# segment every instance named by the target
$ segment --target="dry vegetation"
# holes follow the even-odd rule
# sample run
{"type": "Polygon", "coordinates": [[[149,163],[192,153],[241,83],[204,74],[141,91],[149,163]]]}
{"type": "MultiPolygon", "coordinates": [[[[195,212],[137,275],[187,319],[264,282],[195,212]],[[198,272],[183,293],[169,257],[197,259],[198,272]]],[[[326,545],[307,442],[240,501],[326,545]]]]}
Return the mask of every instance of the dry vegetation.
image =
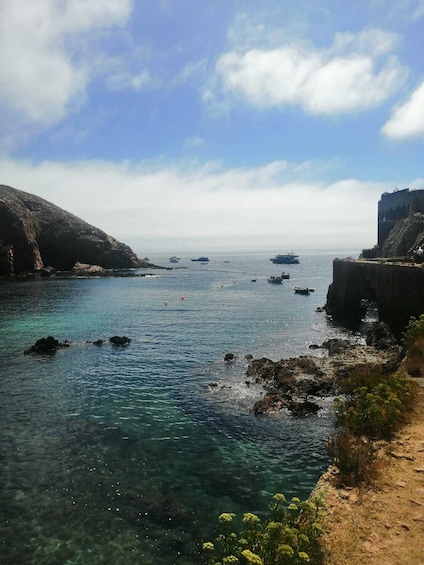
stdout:
{"type": "MultiPolygon", "coordinates": [[[[333,468],[322,478],[316,489],[325,491],[325,499],[328,506],[323,524],[325,531],[322,541],[325,557],[325,565],[415,565],[424,565],[424,379],[412,377],[416,384],[414,408],[409,414],[407,422],[389,442],[380,442],[377,461],[377,478],[370,484],[347,488],[337,488],[337,470],[333,468]]],[[[423,371],[422,355],[423,349],[419,346],[405,361],[404,368],[418,370],[423,371]]]]}

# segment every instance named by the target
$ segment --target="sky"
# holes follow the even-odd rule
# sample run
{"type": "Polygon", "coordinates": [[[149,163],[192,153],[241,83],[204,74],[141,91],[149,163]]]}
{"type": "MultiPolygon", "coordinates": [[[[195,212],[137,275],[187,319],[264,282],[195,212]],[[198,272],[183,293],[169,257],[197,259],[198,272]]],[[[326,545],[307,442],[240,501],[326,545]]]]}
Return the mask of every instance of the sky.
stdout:
{"type": "Polygon", "coordinates": [[[377,242],[377,204],[383,192],[406,188],[424,190],[424,0],[187,0],[0,0],[0,183],[41,196],[129,245],[141,256],[157,253],[272,250],[279,253],[306,248],[370,248],[377,242]]]}

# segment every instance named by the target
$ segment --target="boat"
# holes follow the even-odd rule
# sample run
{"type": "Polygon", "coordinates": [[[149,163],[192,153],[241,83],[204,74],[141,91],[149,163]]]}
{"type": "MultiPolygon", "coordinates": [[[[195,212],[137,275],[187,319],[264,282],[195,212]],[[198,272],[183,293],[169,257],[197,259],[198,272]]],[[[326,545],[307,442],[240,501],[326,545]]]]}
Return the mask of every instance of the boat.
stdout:
{"type": "Polygon", "coordinates": [[[298,255],[297,255],[292,252],[290,252],[286,254],[279,254],[275,255],[275,257],[269,259],[274,263],[277,264],[298,264],[299,262],[298,255]]]}
{"type": "Polygon", "coordinates": [[[299,294],[308,295],[311,293],[309,292],[314,292],[314,288],[304,287],[294,287],[294,292],[299,294]]]}
{"type": "Polygon", "coordinates": [[[178,263],[180,259],[180,258],[176,256],[173,256],[169,258],[169,261],[172,263],[178,263]]]}
{"type": "Polygon", "coordinates": [[[203,257],[200,257],[196,259],[191,259],[191,261],[194,261],[203,263],[207,263],[209,260],[209,258],[207,257],[201,256],[203,257]]]}
{"type": "Polygon", "coordinates": [[[277,284],[282,284],[283,280],[284,279],[280,276],[271,275],[267,280],[268,283],[277,284]]]}
{"type": "Polygon", "coordinates": [[[272,275],[266,280],[270,283],[277,284],[281,284],[283,281],[284,280],[290,279],[290,274],[283,271],[280,276],[276,275],[272,275]]]}

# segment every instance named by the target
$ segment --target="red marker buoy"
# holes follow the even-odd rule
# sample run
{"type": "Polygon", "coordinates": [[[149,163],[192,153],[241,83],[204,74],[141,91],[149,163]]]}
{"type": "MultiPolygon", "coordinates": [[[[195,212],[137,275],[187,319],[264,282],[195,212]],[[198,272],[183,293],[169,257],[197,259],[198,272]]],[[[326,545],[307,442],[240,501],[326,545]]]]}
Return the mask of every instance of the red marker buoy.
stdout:
{"type": "Polygon", "coordinates": [[[168,304],[168,302],[166,301],[164,301],[164,305],[167,306],[168,304]]]}
{"type": "Polygon", "coordinates": [[[181,296],[180,300],[181,298],[181,301],[184,301],[184,296],[181,296]]]}

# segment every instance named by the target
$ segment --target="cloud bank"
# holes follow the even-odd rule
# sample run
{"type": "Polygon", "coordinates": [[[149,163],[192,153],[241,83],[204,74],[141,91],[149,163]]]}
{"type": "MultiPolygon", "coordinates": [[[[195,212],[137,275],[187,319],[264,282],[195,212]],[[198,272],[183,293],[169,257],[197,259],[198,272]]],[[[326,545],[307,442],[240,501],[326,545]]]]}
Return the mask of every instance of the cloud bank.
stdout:
{"type": "Polygon", "coordinates": [[[221,88],[235,97],[244,99],[247,103],[261,108],[278,107],[289,105],[299,105],[306,113],[326,116],[366,110],[378,106],[391,97],[405,81],[406,71],[395,57],[391,54],[398,41],[397,36],[378,29],[371,29],[358,34],[340,33],[336,34],[333,45],[328,49],[318,49],[304,43],[294,43],[267,50],[254,48],[244,52],[229,52],[219,58],[216,65],[216,72],[221,80],[221,88]]]}
{"type": "Polygon", "coordinates": [[[355,247],[373,246],[376,240],[376,218],[377,202],[382,192],[393,189],[389,184],[366,182],[355,179],[346,179],[331,183],[322,182],[317,178],[325,167],[325,163],[293,163],[277,161],[262,167],[221,170],[215,163],[188,169],[175,166],[157,167],[147,162],[141,165],[124,162],[119,164],[92,161],[61,164],[46,161],[35,167],[28,163],[4,160],[0,165],[8,184],[38,195],[71,212],[123,241],[141,241],[147,254],[146,244],[156,250],[165,239],[169,250],[170,241],[176,245],[194,248],[208,239],[210,245],[222,249],[246,248],[315,247],[318,240],[320,246],[337,246],[338,242],[355,247]]]}

